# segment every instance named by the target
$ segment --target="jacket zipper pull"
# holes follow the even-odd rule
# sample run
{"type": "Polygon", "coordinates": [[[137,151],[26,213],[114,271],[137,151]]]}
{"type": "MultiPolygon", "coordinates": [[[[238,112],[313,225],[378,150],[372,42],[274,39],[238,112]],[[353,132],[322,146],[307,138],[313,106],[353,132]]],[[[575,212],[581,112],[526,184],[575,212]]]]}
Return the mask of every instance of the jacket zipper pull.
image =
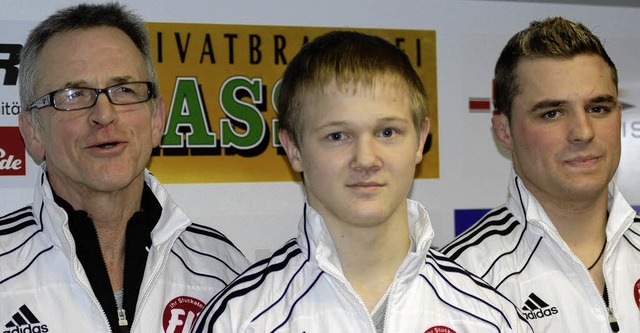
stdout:
{"type": "Polygon", "coordinates": [[[126,317],[125,309],[119,308],[117,310],[118,319],[118,323],[120,327],[120,332],[122,333],[126,333],[130,332],[128,321],[126,317]]]}
{"type": "Polygon", "coordinates": [[[612,332],[619,332],[619,326],[616,318],[613,313],[612,309],[609,307],[607,307],[609,323],[612,330],[612,332]]]}

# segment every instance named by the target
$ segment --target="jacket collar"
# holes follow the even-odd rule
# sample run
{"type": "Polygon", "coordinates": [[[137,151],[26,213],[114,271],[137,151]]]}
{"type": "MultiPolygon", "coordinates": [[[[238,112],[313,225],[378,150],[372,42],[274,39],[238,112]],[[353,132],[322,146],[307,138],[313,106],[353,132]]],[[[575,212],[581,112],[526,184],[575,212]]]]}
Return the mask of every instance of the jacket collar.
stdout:
{"type": "MultiPolygon", "coordinates": [[[[509,185],[509,192],[507,204],[519,221],[531,223],[559,237],[559,233],[539,201],[530,193],[513,168],[511,171],[509,185]]],[[[611,243],[616,242],[625,230],[628,229],[636,215],[635,211],[625,199],[614,180],[608,184],[608,204],[609,216],[606,229],[607,238],[611,243]]]]}
{"type": "MultiPolygon", "coordinates": [[[[74,251],[69,241],[61,241],[71,239],[68,223],[68,216],[64,209],[55,203],[53,192],[46,173],[46,162],[42,162],[37,179],[37,183],[34,196],[34,213],[38,219],[44,233],[46,234],[53,244],[63,249],[66,255],[71,258],[74,251]]],[[[187,216],[176,204],[165,189],[151,173],[145,169],[144,173],[145,183],[151,190],[153,194],[162,208],[161,214],[156,225],[151,233],[152,242],[155,247],[168,241],[178,233],[187,228],[191,222],[187,216]]]]}
{"type": "MultiPolygon", "coordinates": [[[[305,201],[304,213],[298,226],[299,231],[298,238],[298,243],[306,257],[310,260],[315,262],[322,270],[340,277],[344,276],[337,251],[329,232],[320,214],[316,211],[305,201]]],[[[434,237],[434,232],[426,209],[419,203],[409,199],[407,202],[409,229],[413,244],[412,248],[403,262],[400,266],[398,273],[402,275],[408,272],[414,276],[419,273],[418,267],[423,263],[434,237]]]]}

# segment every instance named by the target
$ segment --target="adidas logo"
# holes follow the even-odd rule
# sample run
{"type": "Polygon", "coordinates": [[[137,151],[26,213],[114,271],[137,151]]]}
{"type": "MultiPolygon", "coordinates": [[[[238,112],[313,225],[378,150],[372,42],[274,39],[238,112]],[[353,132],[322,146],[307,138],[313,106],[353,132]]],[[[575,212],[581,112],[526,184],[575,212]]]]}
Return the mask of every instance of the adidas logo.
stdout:
{"type": "Polygon", "coordinates": [[[527,297],[529,298],[525,301],[525,305],[522,307],[523,313],[527,319],[532,320],[538,319],[555,315],[559,313],[558,309],[556,307],[552,307],[537,296],[533,292],[527,297]]]}
{"type": "Polygon", "coordinates": [[[10,321],[5,325],[5,329],[2,333],[45,333],[49,331],[49,330],[46,324],[41,324],[39,320],[35,316],[26,305],[22,305],[16,313],[12,317],[10,321]]]}

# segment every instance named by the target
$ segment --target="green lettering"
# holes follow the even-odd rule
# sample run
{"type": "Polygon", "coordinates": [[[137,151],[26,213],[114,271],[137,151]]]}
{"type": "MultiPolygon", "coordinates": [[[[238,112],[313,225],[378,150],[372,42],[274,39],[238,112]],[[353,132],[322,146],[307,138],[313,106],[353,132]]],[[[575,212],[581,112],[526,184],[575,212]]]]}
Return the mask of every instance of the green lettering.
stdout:
{"type": "Polygon", "coordinates": [[[255,105],[262,103],[262,81],[260,78],[250,79],[240,76],[236,76],[228,79],[222,84],[220,95],[220,99],[222,110],[230,119],[220,119],[221,143],[223,147],[233,147],[244,150],[249,150],[259,145],[263,140],[266,130],[265,121],[260,111],[255,105]],[[239,92],[242,95],[248,95],[252,103],[247,103],[237,96],[239,92]],[[234,127],[241,128],[243,133],[238,132],[234,127]]]}
{"type": "Polygon", "coordinates": [[[204,105],[198,86],[197,79],[188,77],[177,77],[176,84],[167,122],[162,140],[161,147],[166,148],[173,147],[178,148],[185,147],[186,140],[186,147],[200,148],[211,147],[216,147],[216,134],[210,130],[204,105]]]}

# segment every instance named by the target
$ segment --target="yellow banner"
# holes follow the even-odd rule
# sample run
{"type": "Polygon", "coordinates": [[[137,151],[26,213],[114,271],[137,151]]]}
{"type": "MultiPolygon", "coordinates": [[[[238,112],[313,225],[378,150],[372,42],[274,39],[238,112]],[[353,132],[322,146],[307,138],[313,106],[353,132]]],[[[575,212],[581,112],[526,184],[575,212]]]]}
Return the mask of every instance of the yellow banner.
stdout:
{"type": "MultiPolygon", "coordinates": [[[[167,120],[161,146],[155,149],[148,168],[164,183],[250,182],[299,181],[299,175],[292,171],[277,138],[278,123],[274,100],[277,94],[280,76],[289,61],[305,43],[322,34],[339,28],[163,23],[149,22],[147,26],[150,33],[152,48],[160,81],[160,90],[167,103],[167,120]]],[[[436,57],[436,31],[376,29],[351,29],[380,36],[399,46],[408,54],[424,83],[428,93],[431,130],[426,154],[416,173],[416,178],[439,178],[439,166],[436,57]]]]}

